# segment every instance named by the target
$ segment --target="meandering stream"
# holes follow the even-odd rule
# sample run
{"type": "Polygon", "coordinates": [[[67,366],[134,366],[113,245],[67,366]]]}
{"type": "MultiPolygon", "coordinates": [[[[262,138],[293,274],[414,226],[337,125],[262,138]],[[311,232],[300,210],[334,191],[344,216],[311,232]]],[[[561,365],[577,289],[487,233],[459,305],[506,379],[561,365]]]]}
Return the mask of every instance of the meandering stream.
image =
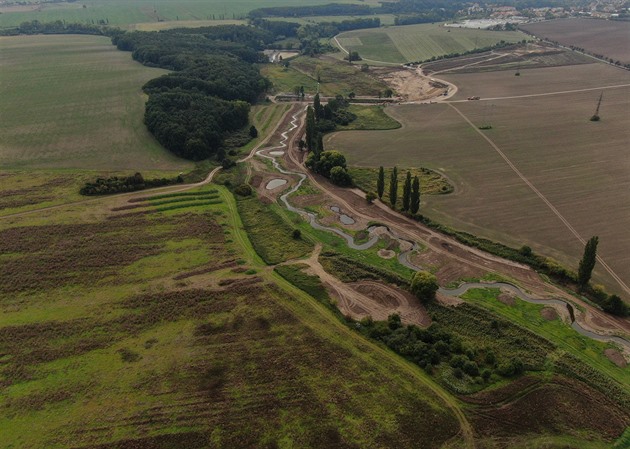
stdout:
{"type": "MultiPolygon", "coordinates": [[[[288,198],[299,189],[308,177],[303,173],[286,170],[276,161],[276,156],[282,156],[287,146],[288,134],[298,127],[297,123],[300,112],[293,114],[290,128],[281,134],[281,140],[278,146],[259,150],[256,154],[271,161],[275,169],[286,175],[296,176],[300,179],[292,188],[280,196],[280,200],[288,210],[299,214],[308,218],[310,225],[315,229],[333,233],[344,239],[349,247],[356,250],[367,250],[377,243],[380,237],[376,230],[380,227],[385,227],[389,235],[400,243],[405,242],[411,245],[410,249],[400,252],[398,259],[399,263],[413,270],[422,270],[423,268],[412,263],[408,256],[418,249],[417,243],[406,239],[398,235],[386,226],[369,226],[368,231],[370,237],[368,241],[360,244],[356,243],[353,236],[336,227],[322,225],[317,220],[317,215],[294,206],[289,202],[288,198]]],[[[439,292],[447,296],[458,297],[470,289],[483,288],[498,288],[509,291],[522,301],[539,305],[562,306],[567,307],[573,317],[572,306],[568,302],[561,299],[548,299],[531,297],[516,285],[503,282],[464,282],[458,288],[450,289],[440,288],[439,292]]],[[[598,334],[582,327],[576,320],[572,319],[571,327],[580,334],[598,341],[615,343],[630,349],[630,341],[619,336],[598,334]]]]}

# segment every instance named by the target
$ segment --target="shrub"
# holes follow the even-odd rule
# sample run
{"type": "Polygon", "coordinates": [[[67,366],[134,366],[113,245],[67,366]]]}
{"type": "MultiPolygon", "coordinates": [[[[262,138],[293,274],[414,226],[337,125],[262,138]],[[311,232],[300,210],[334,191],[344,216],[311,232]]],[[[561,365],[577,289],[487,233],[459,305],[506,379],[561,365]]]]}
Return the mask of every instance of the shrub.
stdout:
{"type": "Polygon", "coordinates": [[[246,197],[252,195],[252,189],[250,185],[246,184],[241,184],[234,189],[234,193],[240,196],[246,197]]]}
{"type": "Polygon", "coordinates": [[[435,294],[439,287],[436,276],[426,271],[420,271],[415,273],[412,279],[411,286],[411,292],[422,301],[425,302],[429,301],[435,298],[435,294]]]}
{"type": "Polygon", "coordinates": [[[367,194],[366,192],[366,201],[371,204],[377,197],[376,193],[372,192],[368,192],[367,194]]]}

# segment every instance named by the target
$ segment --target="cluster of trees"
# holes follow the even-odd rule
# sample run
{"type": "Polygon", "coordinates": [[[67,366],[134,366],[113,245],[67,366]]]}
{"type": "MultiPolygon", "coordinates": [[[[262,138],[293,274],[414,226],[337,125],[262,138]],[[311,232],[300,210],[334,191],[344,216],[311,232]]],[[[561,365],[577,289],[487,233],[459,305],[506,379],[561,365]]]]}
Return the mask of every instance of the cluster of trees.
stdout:
{"type": "Polygon", "coordinates": [[[325,105],[321,105],[319,94],[315,95],[313,106],[307,108],[305,136],[305,140],[300,142],[300,147],[308,149],[310,153],[305,165],[313,171],[328,178],[335,184],[341,186],[352,186],[352,179],[347,169],[345,156],[338,151],[325,151],[323,141],[323,133],[334,129],[337,121],[342,122],[349,119],[349,112],[345,109],[348,104],[341,96],[325,105]]]}
{"type": "Polygon", "coordinates": [[[145,111],[145,122],[149,130],[163,146],[184,159],[200,160],[215,156],[219,160],[225,159],[224,142],[231,134],[247,127],[250,106],[269,86],[269,81],[262,77],[253,63],[265,61],[265,56],[259,51],[276,38],[268,31],[246,26],[223,25],[192,29],[178,29],[155,32],[132,32],[114,36],[111,41],[121,50],[131,51],[134,59],[148,66],[155,66],[176,71],[147,82],[143,88],[149,96],[145,111]]]}
{"type": "Polygon", "coordinates": [[[465,346],[459,338],[445,330],[435,323],[425,330],[413,325],[403,326],[399,314],[394,314],[389,316],[387,321],[374,321],[369,317],[360,321],[359,331],[368,337],[378,340],[397,353],[431,373],[433,369],[442,363],[447,363],[452,369],[455,377],[462,378],[465,374],[474,379],[479,377],[487,382],[494,373],[507,377],[515,376],[522,373],[525,367],[522,361],[516,357],[499,363],[493,352],[487,351],[483,354],[465,346]]]}
{"type": "MultiPolygon", "coordinates": [[[[418,213],[420,206],[420,181],[418,175],[412,178],[410,169],[408,169],[403,187],[402,198],[402,211],[409,212],[414,215],[418,213]]],[[[389,190],[389,199],[391,207],[395,209],[398,198],[398,170],[395,165],[390,175],[389,190]]],[[[377,181],[377,195],[380,200],[383,197],[385,185],[385,175],[383,165],[379,169],[377,181]]]]}
{"type": "Polygon", "coordinates": [[[346,160],[344,155],[337,151],[325,151],[321,152],[315,151],[310,154],[306,162],[306,166],[313,171],[328,178],[336,185],[347,187],[352,185],[352,179],[347,171],[346,160]]]}
{"type": "Polygon", "coordinates": [[[128,177],[120,177],[98,178],[93,182],[87,182],[80,190],[81,195],[91,196],[112,194],[142,190],[146,188],[170,185],[185,182],[181,175],[175,178],[144,179],[140,172],[133,175],[128,177]]]}
{"type": "Polygon", "coordinates": [[[238,130],[248,125],[249,104],[243,101],[227,101],[198,92],[177,89],[153,93],[149,97],[145,111],[145,123],[148,129],[164,147],[181,157],[196,161],[206,159],[216,154],[217,160],[223,160],[225,156],[222,145],[227,134],[238,130]]]}

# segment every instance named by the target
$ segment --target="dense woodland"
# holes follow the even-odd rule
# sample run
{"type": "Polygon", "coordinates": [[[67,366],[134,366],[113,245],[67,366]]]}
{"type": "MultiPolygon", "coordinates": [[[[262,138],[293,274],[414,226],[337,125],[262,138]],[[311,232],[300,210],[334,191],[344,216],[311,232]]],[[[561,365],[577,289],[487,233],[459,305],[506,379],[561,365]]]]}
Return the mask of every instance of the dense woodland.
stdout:
{"type": "Polygon", "coordinates": [[[169,69],[176,72],[148,81],[143,88],[149,96],[145,112],[145,123],[150,131],[162,145],[174,153],[186,159],[200,160],[215,156],[221,161],[224,157],[223,142],[232,133],[246,127],[248,123],[249,105],[257,100],[269,86],[269,81],[262,77],[253,63],[265,61],[264,55],[259,51],[275,39],[269,31],[252,27],[227,25],[192,29],[178,29],[155,32],[133,32],[115,36],[112,41],[120,50],[131,51],[134,59],[146,65],[169,69]]]}

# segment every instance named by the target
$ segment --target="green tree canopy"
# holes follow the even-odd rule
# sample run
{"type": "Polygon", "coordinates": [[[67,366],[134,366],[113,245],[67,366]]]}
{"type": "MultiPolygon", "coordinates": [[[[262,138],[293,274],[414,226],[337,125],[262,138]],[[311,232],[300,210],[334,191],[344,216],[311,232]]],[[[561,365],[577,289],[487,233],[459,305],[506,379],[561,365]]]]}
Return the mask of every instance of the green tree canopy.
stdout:
{"type": "Polygon", "coordinates": [[[435,298],[435,295],[439,287],[436,276],[427,271],[418,271],[413,276],[411,284],[411,292],[423,302],[427,302],[435,298]]]}
{"type": "Polygon", "coordinates": [[[578,273],[578,283],[581,288],[583,288],[587,286],[592,274],[592,271],[596,262],[596,253],[598,242],[598,236],[592,236],[585,245],[584,254],[579,264],[578,273]]]}

